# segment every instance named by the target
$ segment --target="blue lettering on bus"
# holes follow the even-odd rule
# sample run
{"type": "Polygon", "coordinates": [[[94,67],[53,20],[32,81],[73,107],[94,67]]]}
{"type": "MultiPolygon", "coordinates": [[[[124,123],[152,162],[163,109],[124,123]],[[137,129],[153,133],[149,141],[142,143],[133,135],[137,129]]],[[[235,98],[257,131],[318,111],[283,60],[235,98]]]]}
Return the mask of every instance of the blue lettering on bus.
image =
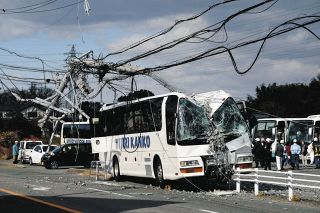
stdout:
{"type": "Polygon", "coordinates": [[[116,148],[121,150],[124,149],[129,149],[146,148],[150,148],[151,143],[150,138],[147,134],[146,136],[136,136],[126,137],[115,139],[116,147],[116,148]]]}
{"type": "Polygon", "coordinates": [[[147,134],[146,139],[146,145],[149,149],[150,145],[150,138],[147,134]]]}

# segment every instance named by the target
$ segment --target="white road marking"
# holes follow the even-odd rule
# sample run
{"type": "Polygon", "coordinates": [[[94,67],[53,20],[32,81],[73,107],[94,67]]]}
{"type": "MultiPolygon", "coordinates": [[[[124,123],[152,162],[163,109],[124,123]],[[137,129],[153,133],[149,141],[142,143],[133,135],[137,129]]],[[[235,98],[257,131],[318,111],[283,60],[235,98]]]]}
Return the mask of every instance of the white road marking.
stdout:
{"type": "Polygon", "coordinates": [[[99,192],[103,192],[109,194],[121,196],[126,197],[134,198],[134,196],[132,196],[124,194],[117,193],[109,191],[103,190],[92,188],[86,188],[89,190],[98,191],[99,192]]]}
{"type": "Polygon", "coordinates": [[[217,212],[208,210],[202,209],[197,209],[200,211],[210,213],[219,213],[217,212]]]}
{"type": "Polygon", "coordinates": [[[28,184],[26,185],[32,187],[32,190],[39,191],[47,191],[51,189],[52,188],[40,186],[36,185],[28,184]]]}
{"type": "Polygon", "coordinates": [[[105,181],[107,182],[99,181],[94,181],[93,183],[104,185],[111,186],[122,186],[119,184],[115,183],[108,181],[110,182],[105,181]]]}

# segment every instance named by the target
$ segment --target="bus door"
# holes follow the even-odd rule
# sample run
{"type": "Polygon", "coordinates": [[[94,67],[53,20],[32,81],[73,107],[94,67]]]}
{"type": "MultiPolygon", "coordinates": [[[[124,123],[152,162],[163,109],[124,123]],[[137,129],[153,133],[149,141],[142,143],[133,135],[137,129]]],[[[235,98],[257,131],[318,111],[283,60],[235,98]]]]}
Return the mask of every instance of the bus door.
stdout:
{"type": "Polygon", "coordinates": [[[166,144],[164,144],[164,147],[166,147],[166,152],[169,158],[170,157],[176,157],[177,152],[176,151],[176,138],[177,118],[178,96],[172,95],[167,98],[165,106],[165,111],[166,131],[166,144]]]}
{"type": "Polygon", "coordinates": [[[315,138],[315,137],[319,139],[320,135],[320,121],[316,121],[315,123],[314,130],[314,134],[313,138],[315,138]]]}
{"type": "MultiPolygon", "coordinates": [[[[161,144],[160,138],[164,138],[161,134],[161,129],[165,127],[162,123],[163,117],[162,109],[163,97],[160,98],[151,99],[144,101],[140,102],[134,106],[132,110],[134,115],[134,119],[132,119],[131,123],[134,123],[135,132],[139,133],[138,137],[139,145],[136,151],[135,155],[137,168],[143,176],[152,177],[152,152],[163,149],[161,144]]],[[[165,143],[166,139],[161,142],[165,143]]]]}

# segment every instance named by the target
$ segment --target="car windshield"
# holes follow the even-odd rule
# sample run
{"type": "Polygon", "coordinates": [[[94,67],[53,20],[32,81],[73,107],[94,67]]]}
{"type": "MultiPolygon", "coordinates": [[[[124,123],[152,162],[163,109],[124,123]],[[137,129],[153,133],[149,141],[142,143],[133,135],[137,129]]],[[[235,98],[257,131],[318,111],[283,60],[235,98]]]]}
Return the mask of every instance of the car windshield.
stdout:
{"type": "Polygon", "coordinates": [[[42,143],[40,142],[27,142],[26,145],[26,149],[33,149],[36,145],[40,145],[42,143]]]}
{"type": "Polygon", "coordinates": [[[203,108],[188,100],[182,97],[179,101],[178,119],[177,130],[177,140],[179,145],[190,145],[203,144],[207,143],[207,135],[210,129],[210,122],[203,108]]]}
{"type": "MultiPolygon", "coordinates": [[[[50,147],[49,151],[51,152],[57,147],[55,146],[50,146],[50,147]]],[[[47,152],[48,146],[43,146],[43,151],[46,152],[47,152]]]]}
{"type": "Polygon", "coordinates": [[[213,122],[215,125],[220,131],[224,136],[225,142],[228,142],[232,140],[241,136],[246,133],[250,133],[247,125],[239,109],[236,104],[236,102],[230,97],[229,96],[223,103],[214,113],[212,117],[213,118],[213,122]]]}
{"type": "Polygon", "coordinates": [[[289,125],[288,130],[288,139],[291,143],[295,138],[299,143],[301,140],[305,140],[303,141],[306,142],[310,143],[312,139],[312,136],[308,135],[308,129],[313,126],[313,121],[311,120],[292,120],[289,125]]]}
{"type": "Polygon", "coordinates": [[[57,154],[60,152],[61,148],[62,147],[55,147],[55,148],[52,152],[52,153],[57,154]]]}

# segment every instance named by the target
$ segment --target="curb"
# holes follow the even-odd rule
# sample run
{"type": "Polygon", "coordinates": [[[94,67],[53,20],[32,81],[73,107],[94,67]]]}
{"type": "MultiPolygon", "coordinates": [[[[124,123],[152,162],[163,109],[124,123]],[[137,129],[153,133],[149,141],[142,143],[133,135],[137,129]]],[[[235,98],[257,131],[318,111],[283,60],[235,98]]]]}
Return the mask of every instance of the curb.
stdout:
{"type": "Polygon", "coordinates": [[[11,162],[0,162],[0,166],[14,167],[19,168],[26,168],[26,166],[19,164],[14,164],[10,161],[11,162]]]}

